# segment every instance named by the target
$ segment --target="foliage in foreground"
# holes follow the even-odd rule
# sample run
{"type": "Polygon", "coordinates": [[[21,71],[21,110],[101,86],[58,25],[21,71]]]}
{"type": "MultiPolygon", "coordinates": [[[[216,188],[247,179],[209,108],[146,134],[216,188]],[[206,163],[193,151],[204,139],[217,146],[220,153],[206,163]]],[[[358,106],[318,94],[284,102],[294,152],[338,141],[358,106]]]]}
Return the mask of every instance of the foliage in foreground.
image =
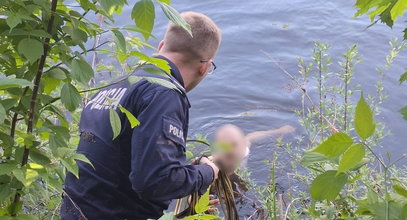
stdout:
{"type": "MultiPolygon", "coordinates": [[[[403,0],[377,0],[373,1],[369,0],[356,0],[355,7],[359,10],[355,13],[355,17],[362,15],[368,15],[372,23],[369,27],[375,24],[380,20],[381,22],[385,24],[389,27],[392,28],[394,24],[398,19],[399,17],[403,17],[404,13],[407,8],[407,1],[403,0]]],[[[398,111],[403,115],[405,120],[407,120],[407,105],[398,111]]],[[[400,84],[407,81],[407,71],[401,75],[399,80],[400,84]]],[[[404,40],[407,40],[407,28],[405,28],[403,32],[404,34],[404,40]]]]}
{"type": "MultiPolygon", "coordinates": [[[[332,219],[358,219],[362,218],[375,219],[407,219],[407,183],[402,175],[396,175],[394,165],[407,156],[403,155],[392,162],[389,155],[386,162],[373,148],[381,145],[380,140],[384,137],[382,124],[374,121],[374,116],[380,113],[379,109],[372,110],[365,100],[362,94],[354,112],[354,116],[351,120],[346,118],[346,112],[353,109],[347,102],[346,96],[352,92],[346,87],[352,78],[352,70],[355,57],[355,51],[352,47],[345,55],[344,76],[348,76],[343,83],[345,85],[343,106],[344,120],[343,118],[341,132],[336,132],[323,139],[323,135],[328,133],[323,131],[316,138],[322,141],[304,154],[302,163],[309,168],[314,177],[310,186],[310,193],[312,200],[309,213],[316,217],[332,219]],[[351,121],[353,126],[348,125],[351,121]]],[[[398,51],[406,47],[398,45],[393,40],[392,44],[393,48],[387,60],[386,67],[390,65],[398,51]]],[[[379,96],[378,100],[371,99],[372,105],[376,107],[384,100],[379,96]]],[[[332,111],[334,109],[325,107],[318,112],[316,116],[332,111]]],[[[380,80],[377,86],[378,94],[382,96],[383,89],[380,80]]],[[[334,117],[323,117],[324,124],[334,117]]],[[[381,76],[383,70],[379,68],[381,76]]],[[[341,113],[337,117],[343,117],[341,113]]]]}
{"type": "Polygon", "coordinates": [[[405,219],[407,211],[407,176],[405,171],[395,166],[400,160],[406,159],[406,155],[395,155],[399,158],[392,159],[389,152],[384,159],[376,150],[382,147],[382,141],[389,133],[384,124],[375,118],[380,118],[382,104],[387,97],[383,85],[385,74],[400,51],[406,47],[406,42],[400,42],[394,40],[390,42],[391,49],[383,67],[377,67],[378,74],[375,95],[362,94],[361,90],[362,86],[354,82],[355,76],[355,65],[361,61],[357,51],[356,45],[352,45],[343,55],[337,66],[333,67],[333,60],[328,53],[329,45],[316,42],[312,62],[308,63],[299,57],[299,74],[291,74],[275,62],[278,67],[290,78],[292,83],[286,87],[290,89],[297,88],[301,93],[301,107],[295,111],[300,123],[304,129],[305,133],[296,137],[296,141],[285,143],[280,137],[276,141],[273,148],[275,153],[268,162],[270,169],[269,183],[265,185],[258,185],[248,177],[249,186],[256,191],[256,197],[253,201],[254,214],[245,217],[252,219],[378,219],[405,219]],[[352,104],[358,99],[357,104],[352,104]]]}

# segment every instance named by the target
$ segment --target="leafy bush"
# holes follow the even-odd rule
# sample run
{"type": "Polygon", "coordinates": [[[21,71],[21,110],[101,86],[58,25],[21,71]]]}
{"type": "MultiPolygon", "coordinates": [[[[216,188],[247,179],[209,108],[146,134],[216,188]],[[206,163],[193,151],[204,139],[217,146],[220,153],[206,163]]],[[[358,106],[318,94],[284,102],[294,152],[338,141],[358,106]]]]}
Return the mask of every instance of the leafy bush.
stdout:
{"type": "MultiPolygon", "coordinates": [[[[385,73],[401,50],[407,46],[405,42],[400,43],[395,40],[391,42],[391,49],[384,67],[378,67],[378,78],[375,97],[358,92],[360,85],[354,85],[354,67],[360,60],[357,52],[356,45],[352,45],[339,62],[339,71],[332,71],[332,58],[328,55],[329,46],[322,43],[316,43],[311,63],[306,63],[303,59],[299,58],[299,74],[295,75],[288,72],[276,62],[277,66],[289,77],[292,83],[291,88],[298,88],[302,95],[301,108],[295,111],[301,124],[305,130],[305,135],[298,137],[296,142],[284,144],[281,139],[276,141],[276,152],[270,165],[271,169],[270,183],[264,186],[258,186],[251,181],[251,187],[257,191],[257,200],[267,219],[301,219],[305,218],[320,219],[405,219],[407,211],[406,179],[404,173],[394,165],[407,156],[403,155],[391,161],[389,156],[385,160],[375,151],[375,147],[380,146],[382,140],[389,133],[381,122],[373,120],[381,113],[380,106],[387,97],[382,86],[385,73]],[[289,182],[294,182],[281,193],[277,188],[276,172],[283,168],[289,182]],[[356,94],[360,97],[357,105],[352,104],[356,94]],[[280,160],[289,157],[291,162],[287,164],[286,160],[280,160]],[[289,165],[290,172],[286,173],[289,165]]],[[[259,208],[256,208],[257,216],[261,218],[259,208]]]]}
{"type": "MultiPolygon", "coordinates": [[[[19,219],[48,219],[57,218],[63,191],[62,186],[65,175],[65,169],[78,176],[77,160],[89,162],[85,156],[75,152],[79,137],[77,129],[80,107],[86,103],[91,93],[108,85],[95,86],[95,71],[100,72],[107,71],[112,75],[128,74],[139,67],[138,62],[145,62],[154,64],[165,70],[170,70],[167,63],[150,57],[140,52],[141,47],[150,46],[146,42],[151,36],[155,15],[155,5],[159,5],[167,17],[190,32],[189,26],[170,5],[168,0],[141,0],[134,4],[131,16],[136,24],[122,27],[115,26],[114,14],[120,13],[124,5],[128,4],[126,0],[111,1],[107,0],[79,0],[75,1],[41,0],[2,0],[0,4],[0,140],[0,180],[0,216],[15,216],[19,219]],[[97,65],[96,53],[106,53],[117,60],[115,65],[97,65]],[[91,12],[101,18],[99,22],[91,20],[91,12]],[[94,52],[93,62],[89,64],[86,59],[94,52]],[[100,42],[104,37],[109,40],[100,42]],[[91,41],[96,42],[92,46],[91,41]]],[[[126,114],[132,123],[136,121],[121,107],[122,114],[126,114]]]]}

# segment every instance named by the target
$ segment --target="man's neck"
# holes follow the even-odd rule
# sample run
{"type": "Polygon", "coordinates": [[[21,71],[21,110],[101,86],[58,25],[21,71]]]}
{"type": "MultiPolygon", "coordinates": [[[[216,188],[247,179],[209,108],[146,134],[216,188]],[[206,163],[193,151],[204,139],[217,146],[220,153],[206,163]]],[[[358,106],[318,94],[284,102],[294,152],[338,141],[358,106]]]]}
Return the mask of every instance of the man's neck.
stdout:
{"type": "Polygon", "coordinates": [[[183,57],[181,54],[177,53],[169,53],[161,52],[157,54],[163,56],[168,59],[175,64],[180,72],[182,78],[184,82],[184,86],[187,92],[188,91],[190,90],[191,80],[188,75],[189,69],[187,65],[186,65],[182,62],[183,58],[183,57]]]}

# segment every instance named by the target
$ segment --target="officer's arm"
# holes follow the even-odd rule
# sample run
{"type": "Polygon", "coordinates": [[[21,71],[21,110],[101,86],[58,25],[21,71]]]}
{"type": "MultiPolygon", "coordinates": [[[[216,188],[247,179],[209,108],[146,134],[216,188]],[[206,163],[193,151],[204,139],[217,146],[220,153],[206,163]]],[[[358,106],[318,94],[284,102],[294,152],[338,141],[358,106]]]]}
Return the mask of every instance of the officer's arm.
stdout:
{"type": "Polygon", "coordinates": [[[150,200],[169,200],[183,197],[197,191],[201,193],[205,192],[209,185],[212,183],[214,174],[212,168],[208,165],[186,165],[186,159],[184,150],[185,142],[183,135],[183,127],[186,122],[185,110],[180,95],[176,92],[172,90],[163,90],[150,95],[144,100],[144,109],[137,115],[140,125],[134,129],[132,137],[131,164],[131,169],[130,178],[133,188],[142,198],[150,200]]]}

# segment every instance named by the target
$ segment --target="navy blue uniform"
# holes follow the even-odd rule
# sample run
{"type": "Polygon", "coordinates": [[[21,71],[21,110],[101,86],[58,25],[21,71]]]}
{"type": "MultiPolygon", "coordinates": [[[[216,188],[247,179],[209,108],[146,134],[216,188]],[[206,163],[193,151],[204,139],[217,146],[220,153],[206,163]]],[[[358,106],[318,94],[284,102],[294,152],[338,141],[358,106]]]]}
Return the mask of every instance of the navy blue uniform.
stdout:
{"type": "MultiPolygon", "coordinates": [[[[167,208],[172,199],[180,198],[197,191],[204,193],[213,180],[214,173],[210,165],[192,165],[186,164],[185,148],[188,126],[189,109],[190,105],[183,86],[183,81],[179,71],[174,64],[167,60],[171,67],[172,83],[178,87],[179,91],[156,84],[151,83],[144,79],[130,86],[127,80],[104,89],[95,94],[83,109],[80,122],[81,139],[77,151],[87,156],[94,166],[78,161],[79,171],[79,180],[72,174],[68,172],[65,183],[65,190],[68,195],[64,197],[64,202],[61,213],[63,219],[80,219],[80,212],[89,219],[136,219],[159,218],[167,208]],[[140,125],[132,129],[126,116],[116,109],[121,118],[122,129],[118,137],[112,141],[113,134],[109,119],[109,109],[119,104],[128,110],[140,121],[140,125]],[[80,211],[70,202],[71,199],[79,207],[80,211]]],[[[137,76],[146,76],[161,77],[156,74],[152,74],[140,69],[133,74],[137,76]]]]}

